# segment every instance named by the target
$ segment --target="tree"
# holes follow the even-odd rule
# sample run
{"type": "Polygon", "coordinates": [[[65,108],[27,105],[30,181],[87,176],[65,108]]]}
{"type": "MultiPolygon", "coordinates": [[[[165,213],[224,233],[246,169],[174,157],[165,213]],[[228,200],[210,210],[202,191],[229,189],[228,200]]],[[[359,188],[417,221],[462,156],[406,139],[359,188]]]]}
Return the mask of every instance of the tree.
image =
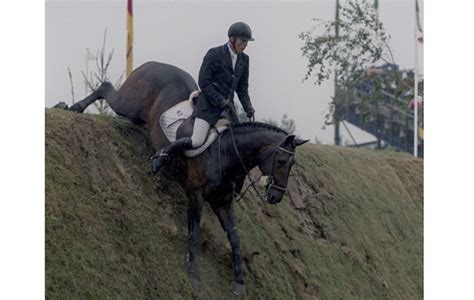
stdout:
{"type": "Polygon", "coordinates": [[[284,130],[289,134],[295,134],[296,128],[295,122],[293,119],[289,118],[287,114],[285,113],[279,123],[278,122],[271,119],[268,119],[264,120],[264,122],[269,124],[280,128],[284,130]]]}
{"type": "Polygon", "coordinates": [[[329,113],[325,117],[327,125],[344,119],[344,114],[347,104],[344,99],[351,98],[364,81],[372,79],[372,85],[367,94],[363,95],[360,109],[368,111],[380,98],[382,93],[387,86],[386,82],[393,81],[397,87],[403,87],[413,93],[413,88],[404,80],[403,75],[395,64],[393,54],[388,42],[390,37],[386,34],[383,24],[378,18],[377,12],[373,5],[364,0],[349,0],[345,6],[338,6],[339,16],[335,21],[326,21],[318,19],[313,19],[316,23],[312,30],[300,34],[300,38],[305,42],[301,49],[304,56],[308,58],[308,70],[303,80],[314,78],[314,84],[318,85],[331,78],[333,72],[337,83],[337,92],[330,105],[329,113]],[[381,69],[374,67],[383,63],[387,66],[383,70],[383,76],[375,76],[369,71],[374,70],[379,74],[381,69]],[[334,108],[337,104],[338,112],[336,116],[334,108]]]}
{"type": "MultiPolygon", "coordinates": [[[[97,70],[94,73],[86,74],[82,70],[81,72],[83,76],[84,83],[90,93],[94,92],[103,82],[110,80],[108,76],[108,69],[113,57],[114,49],[109,52],[105,60],[105,51],[106,41],[107,27],[104,32],[103,45],[101,49],[96,51],[95,61],[97,70]]],[[[95,106],[99,114],[113,115],[113,113],[104,99],[100,99],[94,103],[94,107],[95,106]]],[[[125,72],[123,72],[113,86],[117,89],[120,87],[123,76],[125,72]]]]}
{"type": "MultiPolygon", "coordinates": [[[[91,72],[87,74],[83,71],[81,71],[83,78],[83,82],[86,88],[86,94],[94,92],[104,81],[109,81],[108,70],[112,60],[114,50],[112,49],[108,54],[106,59],[105,51],[106,41],[107,27],[104,32],[104,36],[102,48],[96,51],[96,55],[90,59],[95,60],[97,69],[95,72],[91,72]]],[[[93,103],[98,113],[101,114],[113,115],[114,114],[110,109],[107,103],[104,99],[100,99],[93,103]]],[[[74,88],[73,84],[72,75],[69,66],[68,68],[68,74],[70,81],[71,87],[72,101],[73,105],[75,103],[74,94],[74,88]]],[[[117,89],[120,87],[125,72],[124,70],[113,86],[117,89]]],[[[62,105],[67,107],[66,103],[62,103],[62,105]]]]}
{"type": "Polygon", "coordinates": [[[287,132],[289,134],[294,134],[296,129],[296,126],[294,120],[289,118],[287,114],[285,113],[282,117],[281,121],[280,122],[280,128],[281,128],[287,132]]]}

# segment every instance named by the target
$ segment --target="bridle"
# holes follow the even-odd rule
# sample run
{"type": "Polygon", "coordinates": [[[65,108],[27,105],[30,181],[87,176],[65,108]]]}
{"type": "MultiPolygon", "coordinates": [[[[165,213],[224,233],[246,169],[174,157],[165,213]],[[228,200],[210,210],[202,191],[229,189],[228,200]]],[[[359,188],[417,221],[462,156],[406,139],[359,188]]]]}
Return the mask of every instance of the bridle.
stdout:
{"type": "Polygon", "coordinates": [[[275,189],[280,191],[284,193],[288,190],[287,186],[284,187],[276,184],[274,179],[275,167],[275,162],[278,152],[281,151],[289,154],[288,160],[293,156],[295,155],[295,152],[284,148],[281,145],[282,142],[280,142],[278,147],[273,148],[273,150],[267,156],[262,159],[263,163],[269,156],[273,154],[272,165],[272,170],[271,174],[268,178],[269,182],[268,183],[266,193],[264,194],[266,197],[271,189],[275,189]]]}
{"type": "MultiPolygon", "coordinates": [[[[275,162],[278,152],[281,151],[289,154],[288,160],[295,155],[295,152],[284,148],[281,145],[286,138],[286,137],[265,156],[260,161],[261,164],[271,156],[273,156],[272,163],[272,172],[268,179],[269,181],[265,193],[261,194],[257,189],[255,185],[255,182],[252,178],[248,169],[247,169],[238,149],[237,146],[231,125],[229,123],[229,130],[231,134],[233,143],[234,149],[241,163],[244,170],[250,181],[250,183],[236,201],[237,202],[242,199],[245,194],[251,185],[253,187],[257,195],[264,201],[265,201],[271,189],[275,189],[283,193],[288,190],[287,186],[284,187],[275,183],[274,177],[275,167],[275,162]]],[[[260,178],[264,175],[262,174],[259,178],[260,178]]],[[[235,194],[233,190],[233,196],[235,194]]]]}

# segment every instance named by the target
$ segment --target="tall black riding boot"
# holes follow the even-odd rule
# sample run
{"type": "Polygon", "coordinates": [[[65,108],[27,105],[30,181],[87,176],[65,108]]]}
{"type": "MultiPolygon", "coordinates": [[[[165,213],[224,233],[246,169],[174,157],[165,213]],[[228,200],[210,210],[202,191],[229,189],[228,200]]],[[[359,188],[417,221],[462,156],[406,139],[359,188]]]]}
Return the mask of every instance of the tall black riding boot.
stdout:
{"type": "Polygon", "coordinates": [[[182,138],[177,140],[164,148],[158,153],[151,157],[152,161],[152,170],[153,174],[156,174],[166,162],[170,160],[170,156],[177,152],[192,149],[192,141],[190,137],[185,137],[187,138],[182,138]]]}

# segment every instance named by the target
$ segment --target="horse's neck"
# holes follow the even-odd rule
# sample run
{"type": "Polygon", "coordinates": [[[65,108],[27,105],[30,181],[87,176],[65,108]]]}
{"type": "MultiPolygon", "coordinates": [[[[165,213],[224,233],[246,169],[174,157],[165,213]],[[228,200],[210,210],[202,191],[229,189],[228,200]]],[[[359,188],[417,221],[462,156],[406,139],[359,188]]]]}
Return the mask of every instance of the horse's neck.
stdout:
{"type": "MultiPolygon", "coordinates": [[[[261,157],[278,143],[284,136],[283,134],[277,132],[261,130],[262,131],[258,131],[250,133],[238,133],[234,134],[239,154],[241,158],[245,164],[247,169],[249,170],[257,166],[261,157]]],[[[237,158],[237,165],[234,164],[234,167],[241,168],[242,162],[237,158]]],[[[229,145],[233,148],[229,150],[236,155],[234,149],[233,142],[229,145]]]]}

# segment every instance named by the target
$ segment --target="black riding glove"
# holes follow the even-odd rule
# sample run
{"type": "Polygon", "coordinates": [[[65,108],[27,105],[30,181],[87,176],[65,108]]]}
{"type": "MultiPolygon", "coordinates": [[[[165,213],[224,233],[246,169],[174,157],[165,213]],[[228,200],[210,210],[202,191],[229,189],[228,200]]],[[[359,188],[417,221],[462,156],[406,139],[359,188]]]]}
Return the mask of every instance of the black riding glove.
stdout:
{"type": "Polygon", "coordinates": [[[222,100],[220,104],[220,108],[225,109],[230,109],[232,105],[230,101],[227,99],[223,99],[225,100],[222,100]]]}
{"type": "Polygon", "coordinates": [[[251,107],[245,112],[247,113],[247,117],[250,119],[253,119],[254,117],[255,110],[251,107]]]}

